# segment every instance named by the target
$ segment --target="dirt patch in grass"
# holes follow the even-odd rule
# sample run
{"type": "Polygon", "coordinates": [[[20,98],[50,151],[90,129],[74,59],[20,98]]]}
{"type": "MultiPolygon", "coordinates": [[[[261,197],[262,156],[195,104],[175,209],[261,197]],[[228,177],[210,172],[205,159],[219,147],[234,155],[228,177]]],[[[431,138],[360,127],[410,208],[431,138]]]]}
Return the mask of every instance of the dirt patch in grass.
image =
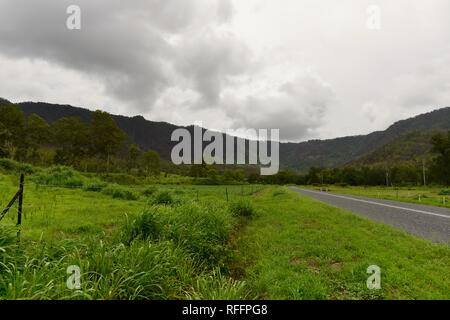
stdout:
{"type": "Polygon", "coordinates": [[[342,270],[343,268],[343,263],[339,262],[332,262],[330,266],[331,271],[334,272],[338,272],[342,270]]]}

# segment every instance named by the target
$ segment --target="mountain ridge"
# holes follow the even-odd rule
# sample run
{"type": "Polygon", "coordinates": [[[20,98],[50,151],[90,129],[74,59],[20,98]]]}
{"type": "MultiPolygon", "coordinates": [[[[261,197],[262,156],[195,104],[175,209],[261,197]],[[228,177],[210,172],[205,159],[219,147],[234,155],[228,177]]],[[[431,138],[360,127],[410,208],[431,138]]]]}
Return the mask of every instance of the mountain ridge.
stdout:
{"type": "MultiPolygon", "coordinates": [[[[408,132],[420,130],[450,130],[450,107],[446,107],[395,122],[385,130],[377,131],[364,135],[348,136],[322,140],[311,140],[303,142],[280,142],[280,162],[281,168],[299,171],[305,171],[312,167],[333,167],[342,166],[353,162],[408,132]]],[[[131,140],[142,148],[156,150],[165,159],[170,159],[171,150],[176,143],[171,141],[171,133],[178,128],[186,128],[191,131],[194,126],[180,126],[164,122],[148,120],[141,116],[130,117],[121,115],[112,115],[117,124],[128,134],[131,140]]],[[[62,105],[39,102],[22,102],[17,104],[25,114],[36,113],[50,123],[64,116],[78,116],[85,122],[89,122],[92,111],[88,109],[66,105],[62,105]]]]}

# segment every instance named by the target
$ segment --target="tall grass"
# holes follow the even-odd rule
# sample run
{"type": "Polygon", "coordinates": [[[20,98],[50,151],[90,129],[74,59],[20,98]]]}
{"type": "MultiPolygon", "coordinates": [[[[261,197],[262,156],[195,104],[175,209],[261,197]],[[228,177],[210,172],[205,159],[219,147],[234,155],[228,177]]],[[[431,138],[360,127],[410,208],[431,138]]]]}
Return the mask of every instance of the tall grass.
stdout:
{"type": "Polygon", "coordinates": [[[161,191],[154,195],[154,196],[151,201],[152,204],[157,205],[163,204],[164,205],[169,205],[173,203],[175,201],[169,191],[161,191]]]}
{"type": "Polygon", "coordinates": [[[113,185],[109,185],[101,190],[103,194],[112,196],[115,199],[132,200],[136,200],[140,197],[137,194],[128,188],[114,184],[113,185]]]}
{"type": "Polygon", "coordinates": [[[217,269],[209,274],[198,278],[194,285],[192,292],[188,293],[186,297],[191,300],[239,300],[248,299],[249,293],[246,287],[246,283],[242,281],[232,279],[232,278],[222,275],[220,269],[217,269]]]}
{"type": "Polygon", "coordinates": [[[249,218],[253,217],[256,213],[250,201],[246,199],[240,199],[238,200],[233,202],[229,205],[231,213],[235,216],[238,217],[249,218]]]}
{"type": "Polygon", "coordinates": [[[72,188],[79,188],[83,187],[85,179],[81,174],[71,168],[63,166],[55,166],[47,169],[42,170],[33,175],[32,180],[36,183],[41,185],[45,185],[61,187],[72,188]]]}
{"type": "Polygon", "coordinates": [[[246,296],[246,288],[244,283],[231,279],[227,274],[227,265],[232,257],[229,242],[235,221],[230,212],[225,208],[209,203],[187,202],[171,206],[161,205],[152,206],[132,218],[126,218],[121,228],[110,239],[100,240],[95,237],[86,237],[74,240],[61,240],[50,243],[40,242],[18,248],[16,244],[13,229],[0,228],[0,299],[238,299],[246,296]],[[81,290],[71,290],[66,287],[67,267],[72,265],[80,266],[81,272],[81,290]]]}
{"type": "Polygon", "coordinates": [[[127,220],[123,228],[121,229],[119,238],[123,243],[128,244],[136,240],[163,240],[173,241],[182,247],[186,250],[202,263],[211,266],[224,266],[227,259],[230,259],[230,251],[227,246],[234,225],[234,221],[230,213],[225,209],[219,206],[211,204],[206,205],[192,202],[172,206],[152,206],[132,220],[127,220]]]}
{"type": "Polygon", "coordinates": [[[4,158],[0,158],[0,171],[3,171],[9,173],[13,172],[16,173],[21,173],[32,174],[35,170],[35,169],[32,165],[21,163],[18,162],[13,160],[4,158]]]}

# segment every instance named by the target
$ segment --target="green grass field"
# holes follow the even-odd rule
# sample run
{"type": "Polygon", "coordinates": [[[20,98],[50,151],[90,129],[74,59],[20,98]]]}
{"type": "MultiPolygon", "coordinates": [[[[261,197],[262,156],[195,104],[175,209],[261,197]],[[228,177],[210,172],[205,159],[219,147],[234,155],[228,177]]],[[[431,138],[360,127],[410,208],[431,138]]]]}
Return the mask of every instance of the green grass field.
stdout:
{"type": "MultiPolygon", "coordinates": [[[[450,248],[420,239],[390,227],[373,222],[289,191],[284,187],[256,186],[141,185],[121,186],[92,179],[77,183],[77,176],[65,180],[66,188],[54,187],[53,176],[48,180],[26,177],[23,224],[21,242],[17,246],[15,238],[16,206],[0,224],[0,298],[7,299],[437,299],[450,299],[450,248]],[[69,290],[66,285],[67,269],[71,264],[81,267],[81,291],[69,290]],[[381,290],[369,290],[366,285],[367,269],[371,264],[381,267],[381,290]],[[37,183],[45,180],[49,187],[37,183]]],[[[17,189],[18,175],[0,174],[0,206],[4,206],[17,189]]]]}

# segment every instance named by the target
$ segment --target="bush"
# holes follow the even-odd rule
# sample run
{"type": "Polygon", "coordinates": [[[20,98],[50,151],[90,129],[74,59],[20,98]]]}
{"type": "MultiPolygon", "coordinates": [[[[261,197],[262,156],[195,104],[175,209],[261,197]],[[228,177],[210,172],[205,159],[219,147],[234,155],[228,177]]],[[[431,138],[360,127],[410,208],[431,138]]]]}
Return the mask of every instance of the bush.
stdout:
{"type": "Polygon", "coordinates": [[[215,204],[201,205],[194,203],[188,203],[173,207],[158,208],[163,213],[161,216],[164,221],[165,230],[164,234],[167,239],[172,240],[181,245],[202,262],[209,266],[223,266],[225,261],[230,257],[231,252],[227,246],[233,227],[234,221],[228,211],[223,208],[215,204]]]}
{"type": "Polygon", "coordinates": [[[446,195],[450,195],[450,189],[442,189],[439,193],[439,195],[444,195],[442,196],[446,195]]]}
{"type": "Polygon", "coordinates": [[[92,179],[90,180],[84,184],[83,189],[86,191],[100,192],[101,191],[108,185],[106,182],[101,181],[97,179],[92,179]]]}
{"type": "Polygon", "coordinates": [[[168,191],[163,191],[158,193],[157,193],[152,200],[152,204],[155,205],[169,205],[173,203],[174,203],[173,197],[171,195],[168,191]]]}
{"type": "Polygon", "coordinates": [[[157,188],[154,186],[151,186],[147,187],[143,192],[142,190],[142,195],[146,197],[150,197],[157,192],[157,188]]]}
{"type": "Polygon", "coordinates": [[[287,191],[283,188],[278,188],[273,192],[272,196],[273,194],[273,197],[275,197],[287,194],[287,191]]]}
{"type": "Polygon", "coordinates": [[[229,207],[232,214],[237,217],[247,217],[247,218],[251,217],[255,215],[255,211],[250,201],[242,199],[231,203],[229,207]]]}
{"type": "Polygon", "coordinates": [[[134,219],[127,221],[118,234],[119,242],[129,245],[134,242],[142,240],[155,242],[168,241],[172,241],[183,248],[201,263],[211,267],[219,265],[223,266],[225,261],[230,257],[231,252],[227,245],[232,231],[234,221],[228,211],[223,208],[213,205],[204,206],[193,203],[179,205],[175,207],[167,206],[154,206],[148,209],[134,219]]]}
{"type": "Polygon", "coordinates": [[[346,183],[344,183],[340,182],[340,183],[335,184],[340,187],[346,187],[350,186],[346,183]]]}
{"type": "Polygon", "coordinates": [[[0,158],[0,169],[6,172],[14,172],[19,173],[32,174],[35,170],[32,165],[20,163],[13,160],[4,158],[0,158]]]}
{"type": "Polygon", "coordinates": [[[109,183],[117,184],[122,185],[136,185],[140,183],[140,182],[137,178],[133,176],[128,174],[118,173],[111,173],[107,174],[103,174],[101,175],[101,179],[109,183]]]}
{"type": "Polygon", "coordinates": [[[137,200],[138,196],[133,192],[128,189],[125,188],[118,185],[110,185],[106,187],[102,190],[103,194],[112,196],[114,199],[133,200],[137,200]]]}
{"type": "Polygon", "coordinates": [[[162,230],[162,223],[156,207],[152,207],[138,216],[138,217],[132,220],[131,221],[127,219],[127,221],[120,231],[120,241],[128,245],[135,240],[155,240],[160,238],[162,230]]]}
{"type": "Polygon", "coordinates": [[[83,177],[76,171],[71,168],[63,166],[55,166],[41,171],[33,176],[32,180],[38,184],[53,186],[71,188],[79,188],[83,187],[85,178],[83,177]]]}

